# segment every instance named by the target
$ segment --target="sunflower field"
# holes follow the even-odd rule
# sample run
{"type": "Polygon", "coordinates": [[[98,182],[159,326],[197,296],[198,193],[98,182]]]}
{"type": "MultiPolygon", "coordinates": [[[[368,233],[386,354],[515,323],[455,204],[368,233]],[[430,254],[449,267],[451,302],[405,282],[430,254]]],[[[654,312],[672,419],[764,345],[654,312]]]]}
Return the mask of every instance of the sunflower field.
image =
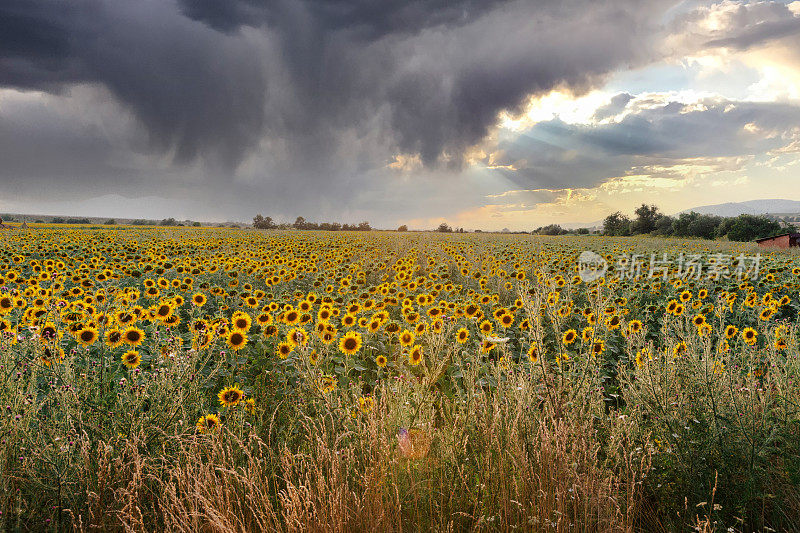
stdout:
{"type": "Polygon", "coordinates": [[[36,226],[0,233],[0,530],[7,531],[694,531],[800,530],[800,349],[798,345],[800,257],[791,251],[760,250],[750,244],[647,238],[371,232],[264,231],[214,228],[36,226]],[[578,257],[591,250],[609,267],[600,277],[582,277],[578,257]],[[758,255],[758,268],[739,269],[734,259],[758,255]]]}

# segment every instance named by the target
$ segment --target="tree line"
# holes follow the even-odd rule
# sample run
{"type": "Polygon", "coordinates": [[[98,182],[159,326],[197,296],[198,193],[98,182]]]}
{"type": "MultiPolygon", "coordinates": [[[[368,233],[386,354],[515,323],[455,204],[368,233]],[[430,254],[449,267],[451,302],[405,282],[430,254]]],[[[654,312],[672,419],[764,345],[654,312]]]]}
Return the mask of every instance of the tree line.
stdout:
{"type": "Polygon", "coordinates": [[[253,227],[257,229],[286,229],[309,230],[338,231],[369,231],[372,229],[368,221],[363,221],[357,224],[343,224],[335,222],[325,222],[319,223],[307,221],[304,217],[298,216],[294,223],[276,223],[271,217],[258,214],[253,218],[253,227]]]}
{"type": "Polygon", "coordinates": [[[726,238],[732,241],[750,241],[761,238],[769,237],[796,230],[793,225],[779,222],[765,216],[744,214],[734,217],[724,217],[693,212],[681,213],[675,217],[662,214],[656,205],[642,204],[635,212],[635,218],[630,218],[620,212],[615,212],[604,219],[602,231],[604,235],[620,236],[645,234],[681,237],[697,237],[705,239],[726,238]]]}

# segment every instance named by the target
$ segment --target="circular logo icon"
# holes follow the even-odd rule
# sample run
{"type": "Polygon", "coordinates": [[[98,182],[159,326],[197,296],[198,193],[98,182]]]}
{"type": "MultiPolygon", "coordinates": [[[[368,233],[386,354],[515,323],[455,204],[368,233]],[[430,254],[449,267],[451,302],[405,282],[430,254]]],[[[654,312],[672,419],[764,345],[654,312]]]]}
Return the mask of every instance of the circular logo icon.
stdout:
{"type": "Polygon", "coordinates": [[[578,273],[580,278],[585,282],[591,282],[605,276],[608,266],[607,261],[600,255],[592,251],[583,251],[578,258],[578,273]]]}

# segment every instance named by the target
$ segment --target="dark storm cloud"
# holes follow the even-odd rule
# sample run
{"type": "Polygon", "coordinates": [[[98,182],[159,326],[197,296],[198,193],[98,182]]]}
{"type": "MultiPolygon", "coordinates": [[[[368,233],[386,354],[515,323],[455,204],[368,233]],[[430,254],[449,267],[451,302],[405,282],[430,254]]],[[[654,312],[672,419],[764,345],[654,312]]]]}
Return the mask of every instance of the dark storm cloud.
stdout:
{"type": "Polygon", "coordinates": [[[530,93],[545,93],[556,87],[585,91],[617,68],[647,61],[654,22],[669,3],[660,1],[541,0],[537,2],[501,0],[430,0],[377,2],[365,0],[184,0],[180,2],[113,0],[5,0],[0,9],[0,85],[57,92],[77,83],[101,84],[143,124],[155,149],[174,154],[180,163],[201,158],[217,159],[231,170],[253,153],[263,164],[263,181],[289,176],[294,182],[319,182],[383,165],[397,152],[419,153],[428,166],[443,162],[459,168],[464,150],[484,138],[501,110],[517,110],[530,93]]]}
{"type": "Polygon", "coordinates": [[[225,36],[184,17],[169,3],[153,1],[101,0],[6,0],[0,4],[0,86],[59,92],[76,83],[102,84],[139,119],[148,131],[152,147],[164,151],[173,151],[177,162],[187,162],[202,154],[227,164],[234,164],[257,142],[262,126],[265,82],[256,51],[241,38],[225,36]]]}
{"type": "Polygon", "coordinates": [[[219,30],[230,32],[244,26],[258,27],[262,25],[277,26],[296,23],[296,14],[301,10],[304,14],[303,24],[312,24],[317,31],[347,30],[360,39],[373,40],[389,34],[406,33],[415,33],[427,27],[467,23],[498,4],[510,3],[510,0],[273,0],[231,0],[224,2],[216,0],[180,0],[184,13],[191,18],[202,21],[219,30]]]}
{"type": "Polygon", "coordinates": [[[722,101],[705,101],[703,108],[689,107],[675,101],[654,108],[634,109],[619,121],[606,124],[567,124],[557,119],[536,124],[522,136],[500,142],[498,148],[503,155],[492,160],[495,165],[514,166],[518,169],[504,172],[521,188],[591,188],[613,177],[636,172],[636,168],[656,165],[665,169],[675,165],[704,165],[719,159],[757,156],[790,144],[800,124],[800,107],[789,104],[722,101]]]}

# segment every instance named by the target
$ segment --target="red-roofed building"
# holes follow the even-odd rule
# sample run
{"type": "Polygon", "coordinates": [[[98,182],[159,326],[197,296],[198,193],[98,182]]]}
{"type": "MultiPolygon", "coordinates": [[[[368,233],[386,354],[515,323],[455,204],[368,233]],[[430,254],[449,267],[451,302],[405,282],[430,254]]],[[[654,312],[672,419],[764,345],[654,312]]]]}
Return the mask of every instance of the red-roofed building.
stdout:
{"type": "Polygon", "coordinates": [[[755,241],[759,246],[764,247],[787,248],[800,246],[800,233],[787,233],[781,235],[759,239],[755,241]]]}

